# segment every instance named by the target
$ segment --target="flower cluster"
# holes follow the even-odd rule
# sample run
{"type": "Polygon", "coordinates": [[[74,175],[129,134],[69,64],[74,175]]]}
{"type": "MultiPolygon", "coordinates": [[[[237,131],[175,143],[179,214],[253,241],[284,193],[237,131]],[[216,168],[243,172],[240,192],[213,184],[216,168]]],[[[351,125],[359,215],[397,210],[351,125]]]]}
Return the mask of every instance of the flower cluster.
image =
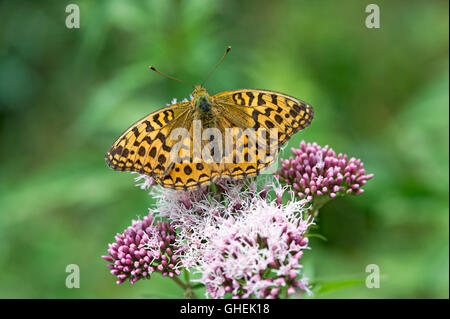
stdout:
{"type": "Polygon", "coordinates": [[[206,286],[208,296],[215,298],[231,297],[236,298],[277,298],[286,293],[291,295],[297,290],[308,291],[307,278],[302,277],[300,259],[308,243],[306,232],[312,220],[302,218],[303,202],[291,200],[288,204],[282,205],[281,198],[287,189],[277,185],[269,185],[275,192],[275,199],[271,201],[267,186],[260,190],[254,180],[249,183],[218,181],[214,191],[209,187],[192,191],[154,190],[153,195],[159,199],[157,206],[160,215],[169,218],[178,229],[176,244],[184,252],[180,262],[186,269],[193,269],[203,275],[199,281],[206,286]]]}
{"type": "Polygon", "coordinates": [[[240,215],[223,220],[216,227],[214,235],[209,238],[209,244],[205,248],[197,270],[203,275],[199,281],[206,285],[207,295],[213,298],[223,298],[227,296],[234,298],[277,298],[287,294],[294,294],[296,290],[309,291],[306,277],[302,276],[302,267],[300,260],[303,254],[303,250],[308,248],[308,239],[305,235],[308,228],[313,222],[309,219],[302,219],[303,207],[299,201],[293,201],[284,206],[279,206],[273,201],[268,202],[256,197],[242,209],[240,215]]]}
{"type": "Polygon", "coordinates": [[[111,270],[110,272],[118,278],[117,283],[119,284],[128,279],[132,284],[139,280],[144,278],[149,279],[151,274],[156,271],[160,272],[164,276],[172,277],[180,274],[180,270],[176,267],[180,257],[177,249],[174,245],[175,239],[175,231],[173,226],[167,221],[156,221],[151,211],[143,219],[133,220],[132,225],[125,229],[122,234],[118,233],[115,237],[116,242],[109,244],[108,252],[109,256],[102,256],[102,258],[109,262],[108,266],[111,270]]]}
{"type": "Polygon", "coordinates": [[[281,159],[281,166],[276,175],[280,181],[292,186],[294,192],[301,198],[311,202],[317,198],[323,199],[330,198],[334,198],[339,195],[348,194],[360,194],[364,192],[363,186],[367,181],[373,177],[373,174],[366,174],[362,161],[353,157],[349,159],[347,155],[340,153],[337,156],[333,149],[327,146],[322,147],[314,143],[306,143],[302,141],[299,149],[292,148],[292,152],[295,158],[281,159]]]}
{"type": "Polygon", "coordinates": [[[241,181],[230,182],[225,180],[217,180],[214,186],[208,186],[193,190],[184,191],[168,189],[164,189],[160,187],[154,187],[150,193],[153,197],[157,199],[156,208],[160,216],[169,219],[177,229],[176,245],[183,251],[182,265],[189,270],[199,264],[199,258],[203,257],[203,252],[210,243],[210,238],[215,236],[219,224],[228,218],[232,218],[237,215],[241,214],[246,205],[256,196],[260,197],[265,195],[259,193],[255,182],[245,183],[241,181]]]}
{"type": "Polygon", "coordinates": [[[295,158],[281,159],[281,167],[275,175],[275,179],[257,182],[256,178],[236,181],[220,179],[210,185],[193,190],[175,190],[163,188],[150,176],[141,175],[134,179],[140,188],[148,190],[156,202],[154,209],[142,219],[135,220],[123,233],[115,235],[116,242],[109,244],[108,256],[101,256],[109,262],[108,266],[119,284],[128,279],[132,284],[143,278],[149,279],[152,272],[160,272],[164,276],[170,277],[187,291],[193,292],[189,283],[183,284],[177,276],[183,268],[198,275],[195,281],[206,286],[206,296],[213,298],[278,298],[296,293],[310,293],[309,281],[304,275],[301,261],[304,251],[308,249],[308,231],[319,208],[327,201],[339,195],[364,193],[362,187],[374,174],[366,174],[362,160],[335,153],[328,145],[324,147],[302,141],[299,149],[291,149],[295,158]]]}

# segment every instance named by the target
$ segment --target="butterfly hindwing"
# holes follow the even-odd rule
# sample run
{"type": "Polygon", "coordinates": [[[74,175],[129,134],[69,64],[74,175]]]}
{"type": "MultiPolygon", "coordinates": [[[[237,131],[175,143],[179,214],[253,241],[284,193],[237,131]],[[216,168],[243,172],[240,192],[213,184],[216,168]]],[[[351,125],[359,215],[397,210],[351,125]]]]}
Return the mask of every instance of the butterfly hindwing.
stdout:
{"type": "MultiPolygon", "coordinates": [[[[188,128],[189,134],[189,138],[184,139],[180,149],[178,159],[164,176],[159,176],[155,177],[156,181],[162,186],[175,189],[191,189],[206,185],[220,177],[224,177],[227,175],[220,157],[215,160],[206,160],[203,156],[198,158],[194,158],[194,142],[192,138],[194,135],[192,125],[188,128]]],[[[207,144],[211,141],[202,139],[200,142],[200,149],[203,153],[207,148],[207,144]]],[[[216,120],[213,126],[219,129],[223,133],[216,120]]]]}

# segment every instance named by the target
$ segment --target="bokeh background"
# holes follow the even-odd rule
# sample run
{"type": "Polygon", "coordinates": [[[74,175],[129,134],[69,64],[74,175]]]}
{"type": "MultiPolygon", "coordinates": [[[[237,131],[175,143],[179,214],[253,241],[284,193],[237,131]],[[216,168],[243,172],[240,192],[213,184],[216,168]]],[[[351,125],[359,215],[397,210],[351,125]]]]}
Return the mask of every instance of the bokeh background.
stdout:
{"type": "MultiPolygon", "coordinates": [[[[326,240],[312,238],[310,251],[305,254],[305,270],[314,282],[323,284],[314,298],[449,298],[449,180],[448,1],[376,1],[381,10],[381,29],[365,28],[365,6],[373,1],[234,1],[191,0],[187,1],[132,0],[18,2],[13,0],[0,3],[0,298],[125,298],[182,297],[181,288],[156,274],[152,280],[117,286],[101,257],[116,232],[121,232],[136,215],[144,215],[154,200],[134,185],[132,174],[111,171],[104,162],[104,153],[119,134],[133,122],[176,98],[181,99],[191,94],[191,88],[158,75],[146,69],[151,63],[163,71],[193,83],[199,83],[223,53],[228,44],[234,48],[207,83],[210,93],[246,87],[270,89],[287,93],[309,102],[315,109],[315,118],[311,126],[290,140],[289,146],[298,145],[301,139],[330,145],[337,151],[361,158],[375,178],[367,184],[363,195],[336,199],[323,207],[318,224],[326,240]],[[379,264],[382,276],[380,289],[368,289],[363,285],[367,264],[379,264]],[[79,4],[81,12],[81,29],[67,29],[65,7],[71,3],[79,4]],[[78,264],[81,271],[81,288],[66,289],[67,264],[78,264]]],[[[289,156],[289,147],[282,156],[289,156]]]]}

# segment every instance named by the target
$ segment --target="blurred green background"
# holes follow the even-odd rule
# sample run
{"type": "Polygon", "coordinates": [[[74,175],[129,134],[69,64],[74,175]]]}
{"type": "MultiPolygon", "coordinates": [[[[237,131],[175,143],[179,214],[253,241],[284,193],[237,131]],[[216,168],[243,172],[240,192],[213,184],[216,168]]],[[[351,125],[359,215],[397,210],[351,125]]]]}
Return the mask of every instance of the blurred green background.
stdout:
{"type": "MultiPolygon", "coordinates": [[[[337,151],[361,158],[375,178],[366,185],[366,193],[357,197],[345,197],[332,201],[321,210],[320,230],[328,241],[314,238],[304,260],[306,273],[316,282],[350,282],[364,278],[366,264],[379,264],[382,277],[379,290],[357,285],[316,295],[317,298],[449,298],[449,188],[448,1],[376,1],[381,11],[381,29],[365,28],[366,6],[373,1],[232,1],[228,0],[152,1],[3,1],[0,5],[0,161],[0,298],[111,298],[182,297],[182,290],[170,281],[156,275],[152,280],[117,286],[101,257],[116,232],[121,232],[136,215],[144,215],[152,204],[152,198],[135,186],[131,174],[111,171],[104,162],[104,153],[120,133],[136,120],[170,102],[172,98],[182,99],[191,93],[191,88],[158,75],[146,68],[151,64],[186,81],[199,83],[218,60],[228,44],[233,50],[207,83],[210,94],[237,88],[260,88],[281,91],[309,102],[315,109],[315,118],[311,126],[290,140],[289,145],[294,147],[303,139],[329,145],[337,151]],[[67,29],[65,7],[71,3],[79,4],[81,12],[81,29],[67,29]],[[67,264],[78,264],[81,271],[81,289],[65,288],[67,264]]],[[[289,156],[289,147],[283,156],[289,156]]]]}

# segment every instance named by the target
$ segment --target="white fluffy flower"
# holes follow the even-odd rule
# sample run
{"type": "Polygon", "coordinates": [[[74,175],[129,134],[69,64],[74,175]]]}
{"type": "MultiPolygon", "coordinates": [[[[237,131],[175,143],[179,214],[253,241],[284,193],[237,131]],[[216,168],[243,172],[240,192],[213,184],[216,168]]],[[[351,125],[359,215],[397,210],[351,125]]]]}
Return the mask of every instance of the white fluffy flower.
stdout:
{"type": "Polygon", "coordinates": [[[267,195],[267,182],[263,190],[259,190],[255,181],[239,182],[218,181],[214,187],[208,187],[190,191],[180,191],[153,187],[151,193],[157,200],[156,210],[161,217],[169,218],[177,228],[176,245],[182,252],[181,264],[188,269],[193,269],[203,275],[199,281],[206,285],[208,296],[215,298],[225,297],[227,293],[236,298],[262,297],[275,298],[284,292],[293,293],[294,287],[304,290],[308,290],[306,278],[302,277],[300,259],[308,241],[305,235],[308,228],[312,223],[311,217],[304,217],[303,201],[295,201],[291,193],[291,200],[283,206],[280,199],[287,190],[279,185],[269,185],[275,192],[275,201],[267,195]]]}

